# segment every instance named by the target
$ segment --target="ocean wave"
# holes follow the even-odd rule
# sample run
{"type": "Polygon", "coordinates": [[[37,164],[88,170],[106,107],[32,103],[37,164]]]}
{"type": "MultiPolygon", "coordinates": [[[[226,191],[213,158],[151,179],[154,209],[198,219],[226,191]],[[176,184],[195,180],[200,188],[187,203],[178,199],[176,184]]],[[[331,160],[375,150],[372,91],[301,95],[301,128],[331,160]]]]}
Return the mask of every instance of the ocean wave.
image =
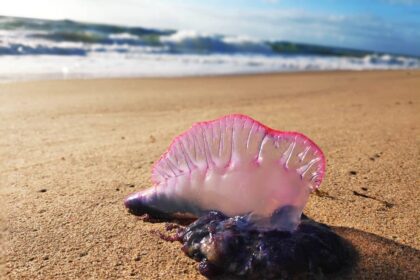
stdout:
{"type": "Polygon", "coordinates": [[[66,31],[67,32],[78,32],[87,31],[100,34],[127,33],[139,36],[148,35],[168,35],[175,32],[171,30],[166,30],[154,29],[139,27],[131,27],[115,25],[78,22],[70,20],[48,20],[24,18],[10,17],[0,16],[0,30],[28,30],[52,32],[66,31]]]}
{"type": "Polygon", "coordinates": [[[160,40],[169,50],[172,53],[208,54],[231,53],[248,53],[269,54],[273,54],[271,48],[266,44],[261,41],[254,40],[242,37],[227,37],[220,35],[214,35],[195,32],[197,31],[179,31],[168,36],[162,36],[160,40]]]}
{"type": "Polygon", "coordinates": [[[34,47],[22,44],[10,44],[6,46],[0,46],[0,55],[64,55],[68,56],[69,55],[84,56],[88,53],[84,48],[66,47],[62,48],[58,47],[54,47],[42,46],[38,45],[34,47]]]}
{"type": "Polygon", "coordinates": [[[387,54],[382,55],[374,54],[370,54],[372,55],[367,55],[363,57],[363,61],[367,63],[368,64],[380,64],[392,66],[403,66],[409,68],[419,68],[420,66],[420,59],[412,57],[408,57],[391,55],[387,54]]]}
{"type": "Polygon", "coordinates": [[[55,21],[0,17],[0,73],[3,77],[9,73],[54,73],[59,76],[66,72],[66,77],[74,77],[80,74],[87,76],[170,76],[248,73],[292,71],[355,70],[374,69],[420,69],[420,58],[406,56],[288,42],[265,41],[242,36],[228,36],[183,30],[178,31],[84,23],[69,21],[55,21]],[[64,72],[56,69],[66,69],[64,72]]]}
{"type": "MultiPolygon", "coordinates": [[[[372,60],[378,59],[374,55],[387,55],[365,51],[289,42],[265,41],[242,36],[229,36],[214,34],[202,33],[195,31],[181,30],[177,31],[173,30],[147,29],[148,28],[86,23],[64,20],[57,21],[21,18],[0,17],[0,44],[3,49],[3,54],[13,54],[18,55],[23,53],[14,51],[16,45],[24,46],[31,45],[24,54],[32,52],[34,54],[47,52],[37,50],[32,46],[37,45],[42,49],[52,48],[50,49],[62,48],[56,44],[67,43],[82,43],[85,52],[89,52],[92,44],[100,44],[104,46],[121,45],[120,50],[125,46],[158,47],[161,52],[174,54],[200,54],[204,55],[217,54],[233,54],[286,55],[317,55],[324,56],[365,57],[370,55],[372,60]],[[6,46],[7,41],[12,49],[8,51],[4,50],[6,46]]],[[[400,63],[393,54],[389,63],[400,63]]]]}

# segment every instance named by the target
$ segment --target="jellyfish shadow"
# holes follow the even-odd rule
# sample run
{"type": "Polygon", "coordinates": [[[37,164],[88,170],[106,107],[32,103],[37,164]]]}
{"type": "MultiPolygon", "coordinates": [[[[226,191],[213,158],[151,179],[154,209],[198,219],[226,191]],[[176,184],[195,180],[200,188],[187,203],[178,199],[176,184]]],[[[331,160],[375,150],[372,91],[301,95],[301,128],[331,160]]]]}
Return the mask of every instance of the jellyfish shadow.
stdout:
{"type": "Polygon", "coordinates": [[[333,227],[334,231],[352,244],[356,251],[358,256],[350,275],[346,275],[341,275],[343,279],[348,279],[349,276],[353,279],[359,279],[363,278],[374,279],[418,279],[420,272],[420,250],[411,247],[374,234],[355,229],[343,227],[333,227]]]}
{"type": "MultiPolygon", "coordinates": [[[[351,263],[346,267],[337,273],[330,275],[308,275],[307,277],[303,276],[297,279],[418,279],[420,272],[420,250],[411,247],[377,235],[356,229],[344,227],[331,227],[335,232],[345,240],[353,247],[355,255],[351,263]]],[[[224,275],[210,278],[214,280],[238,280],[238,277],[224,275]]]]}

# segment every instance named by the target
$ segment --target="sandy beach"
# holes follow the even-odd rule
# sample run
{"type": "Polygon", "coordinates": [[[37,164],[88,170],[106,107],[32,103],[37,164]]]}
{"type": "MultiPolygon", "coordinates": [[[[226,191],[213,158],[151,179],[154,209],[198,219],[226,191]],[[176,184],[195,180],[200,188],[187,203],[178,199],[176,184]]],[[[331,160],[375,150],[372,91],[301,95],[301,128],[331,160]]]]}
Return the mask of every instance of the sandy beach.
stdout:
{"type": "Polygon", "coordinates": [[[337,276],[343,279],[416,279],[420,273],[420,211],[419,169],[420,71],[368,71],[362,72],[285,73],[281,74],[192,78],[117,79],[38,81],[0,84],[0,194],[2,202],[0,212],[0,279],[204,279],[197,271],[195,262],[182,253],[180,244],[163,241],[153,231],[165,231],[164,223],[145,223],[126,212],[123,203],[124,197],[133,192],[150,186],[150,170],[153,163],[166,149],[172,138],[189,128],[193,122],[213,119],[231,113],[246,114],[273,128],[301,132],[313,139],[323,150],[327,159],[327,172],[319,193],[313,194],[304,212],[317,221],[333,226],[339,234],[351,242],[359,252],[359,262],[348,272],[337,276]]]}

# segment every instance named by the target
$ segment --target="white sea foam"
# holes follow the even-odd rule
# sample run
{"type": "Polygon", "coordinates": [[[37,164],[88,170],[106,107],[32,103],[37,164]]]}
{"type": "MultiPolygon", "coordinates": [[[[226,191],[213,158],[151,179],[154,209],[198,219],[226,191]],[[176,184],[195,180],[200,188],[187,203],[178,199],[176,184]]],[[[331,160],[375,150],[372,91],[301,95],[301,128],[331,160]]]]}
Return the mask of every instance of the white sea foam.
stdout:
{"type": "Polygon", "coordinates": [[[342,70],[360,70],[401,69],[420,68],[419,61],[401,58],[398,64],[379,63],[383,60],[387,60],[387,58],[376,57],[372,62],[372,57],[358,58],[307,56],[274,56],[252,55],[187,55],[146,53],[142,50],[137,53],[94,52],[86,56],[66,56],[48,55],[34,56],[30,55],[24,56],[2,56],[0,60],[0,80],[5,81],[16,80],[39,79],[92,78],[107,77],[169,77],[236,74],[274,72],[309,71],[342,70]]]}
{"type": "Polygon", "coordinates": [[[129,33],[124,32],[124,33],[109,34],[111,35],[107,36],[111,39],[130,39],[134,40],[138,39],[138,36],[133,35],[129,33]]]}

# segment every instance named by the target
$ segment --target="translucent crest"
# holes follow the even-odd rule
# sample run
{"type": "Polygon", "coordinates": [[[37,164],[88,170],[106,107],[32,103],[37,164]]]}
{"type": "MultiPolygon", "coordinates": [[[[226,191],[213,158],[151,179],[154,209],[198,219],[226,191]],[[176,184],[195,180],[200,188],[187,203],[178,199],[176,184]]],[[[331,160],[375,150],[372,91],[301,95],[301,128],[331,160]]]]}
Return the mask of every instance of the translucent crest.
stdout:
{"type": "Polygon", "coordinates": [[[292,230],[299,222],[301,213],[307,201],[310,192],[319,186],[324,175],[325,167],[325,160],[321,150],[309,139],[300,133],[275,131],[244,115],[229,115],[213,121],[197,123],[184,133],[174,139],[169,148],[155,165],[152,172],[153,188],[134,194],[126,199],[126,206],[135,214],[149,213],[172,216],[185,215],[199,216],[211,210],[218,210],[229,216],[249,214],[249,218],[260,228],[275,228],[292,230]]]}

